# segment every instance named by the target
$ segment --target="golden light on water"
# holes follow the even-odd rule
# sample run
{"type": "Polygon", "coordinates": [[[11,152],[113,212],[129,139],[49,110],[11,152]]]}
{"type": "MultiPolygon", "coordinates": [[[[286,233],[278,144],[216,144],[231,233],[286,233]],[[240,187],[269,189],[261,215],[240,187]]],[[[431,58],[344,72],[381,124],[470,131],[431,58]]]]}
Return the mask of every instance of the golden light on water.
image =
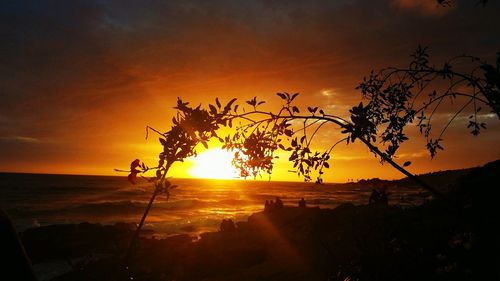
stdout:
{"type": "Polygon", "coordinates": [[[235,167],[232,166],[231,162],[233,158],[233,153],[219,148],[213,148],[205,151],[201,153],[196,157],[192,160],[193,166],[188,170],[188,174],[192,177],[199,178],[224,179],[232,179],[237,178],[238,173],[235,167]]]}

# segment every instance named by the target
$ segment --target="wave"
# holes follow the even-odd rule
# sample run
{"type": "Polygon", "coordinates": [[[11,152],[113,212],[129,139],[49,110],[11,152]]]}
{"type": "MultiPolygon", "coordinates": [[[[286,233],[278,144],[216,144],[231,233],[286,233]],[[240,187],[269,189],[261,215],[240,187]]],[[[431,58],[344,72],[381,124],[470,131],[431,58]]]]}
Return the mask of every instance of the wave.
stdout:
{"type": "Polygon", "coordinates": [[[218,205],[229,206],[241,206],[255,204],[259,203],[261,202],[252,201],[248,200],[236,199],[225,199],[214,202],[218,205]]]}
{"type": "MultiPolygon", "coordinates": [[[[148,203],[145,201],[140,201],[122,200],[120,201],[110,201],[86,203],[72,207],[67,207],[61,208],[53,207],[49,210],[45,210],[48,212],[57,213],[71,213],[94,214],[107,214],[111,213],[124,214],[136,213],[144,211],[148,203]]],[[[185,199],[187,200],[168,201],[170,202],[162,201],[156,201],[153,206],[154,209],[174,210],[184,210],[199,209],[209,207],[225,207],[237,205],[243,205],[249,203],[249,202],[241,200],[232,200],[208,201],[196,199],[191,200],[185,199]]],[[[38,210],[37,213],[44,212],[44,210],[38,210]]],[[[23,212],[17,212],[18,214],[23,212]]]]}

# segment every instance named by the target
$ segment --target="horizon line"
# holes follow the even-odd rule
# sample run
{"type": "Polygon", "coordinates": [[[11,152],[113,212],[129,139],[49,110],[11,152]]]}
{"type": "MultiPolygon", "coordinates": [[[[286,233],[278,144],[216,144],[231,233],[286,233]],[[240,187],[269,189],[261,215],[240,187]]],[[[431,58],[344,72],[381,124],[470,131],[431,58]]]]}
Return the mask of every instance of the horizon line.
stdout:
{"type": "MultiPolygon", "coordinates": [[[[78,176],[101,177],[122,177],[118,175],[98,174],[77,174],[55,173],[33,172],[5,171],[0,171],[0,174],[15,174],[38,175],[45,175],[68,176],[78,176]]],[[[272,180],[272,178],[268,180],[261,179],[243,178],[233,178],[229,179],[217,178],[190,177],[175,177],[178,179],[211,180],[231,181],[242,180],[267,181],[279,182],[302,183],[306,183],[303,181],[279,180],[272,180]]],[[[338,184],[355,183],[364,180],[377,179],[390,181],[394,181],[406,179],[409,177],[404,176],[399,178],[385,179],[376,177],[364,179],[357,179],[357,181],[335,182],[325,182],[322,184],[338,184]]],[[[477,166],[467,167],[455,169],[442,170],[430,171],[425,173],[419,174],[414,175],[419,176],[438,172],[453,171],[463,170],[476,168],[483,166],[481,165],[477,166]]],[[[313,181],[308,183],[314,183],[313,181]]]]}

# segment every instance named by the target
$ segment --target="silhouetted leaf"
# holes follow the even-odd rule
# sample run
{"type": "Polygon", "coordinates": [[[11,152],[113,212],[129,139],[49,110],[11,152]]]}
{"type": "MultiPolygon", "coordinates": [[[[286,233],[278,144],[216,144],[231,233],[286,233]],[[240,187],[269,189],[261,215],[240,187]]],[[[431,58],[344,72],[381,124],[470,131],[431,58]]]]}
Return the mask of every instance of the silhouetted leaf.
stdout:
{"type": "Polygon", "coordinates": [[[211,104],[209,104],[210,112],[212,114],[216,114],[217,112],[217,110],[215,106],[211,104]]]}
{"type": "Polygon", "coordinates": [[[287,98],[285,94],[281,93],[277,93],[278,96],[282,99],[286,100],[287,98]]]}
{"type": "Polygon", "coordinates": [[[131,170],[135,170],[136,168],[140,166],[140,161],[139,159],[135,159],[135,160],[131,162],[130,167],[131,170]]]}
{"type": "Polygon", "coordinates": [[[230,110],[232,105],[237,99],[238,98],[235,98],[231,99],[225,107],[225,109],[230,110]]]}

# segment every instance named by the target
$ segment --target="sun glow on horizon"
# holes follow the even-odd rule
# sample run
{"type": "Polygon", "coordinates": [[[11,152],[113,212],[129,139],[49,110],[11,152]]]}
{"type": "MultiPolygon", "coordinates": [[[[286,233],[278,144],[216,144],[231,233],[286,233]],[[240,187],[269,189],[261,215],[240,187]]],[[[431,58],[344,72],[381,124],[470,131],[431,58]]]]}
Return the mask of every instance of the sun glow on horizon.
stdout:
{"type": "Polygon", "coordinates": [[[188,168],[188,174],[193,177],[199,178],[222,179],[233,179],[238,178],[238,173],[236,168],[231,164],[233,157],[233,153],[219,148],[213,148],[205,151],[201,153],[196,157],[192,159],[193,165],[189,170],[188,168]]]}

